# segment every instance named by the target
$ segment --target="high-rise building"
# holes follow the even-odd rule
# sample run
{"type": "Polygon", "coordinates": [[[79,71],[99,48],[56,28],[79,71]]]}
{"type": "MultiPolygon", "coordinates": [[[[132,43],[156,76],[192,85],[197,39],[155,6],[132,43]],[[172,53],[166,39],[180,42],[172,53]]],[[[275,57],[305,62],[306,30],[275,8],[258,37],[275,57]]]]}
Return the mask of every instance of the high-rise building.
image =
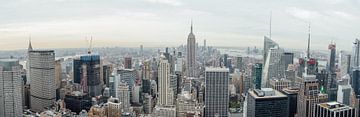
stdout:
{"type": "Polygon", "coordinates": [[[330,73],[334,73],[336,69],[335,66],[336,49],[336,47],[335,43],[330,43],[332,44],[329,44],[328,48],[330,51],[330,55],[328,60],[328,64],[327,68],[330,73]]]}
{"type": "Polygon", "coordinates": [[[196,49],[195,42],[196,44],[195,35],[193,33],[193,26],[191,22],[191,30],[189,36],[188,34],[187,45],[187,54],[186,65],[187,77],[196,77],[196,69],[195,71],[196,65],[196,49]]]}
{"type": "Polygon", "coordinates": [[[277,79],[279,78],[276,78],[272,79],[269,81],[270,87],[278,91],[281,91],[282,89],[290,87],[291,83],[291,81],[287,79],[283,78],[277,79]]]}
{"type": "Polygon", "coordinates": [[[22,98],[23,98],[22,93],[23,82],[21,76],[21,69],[19,63],[19,61],[15,59],[0,59],[0,106],[0,116],[3,117],[18,117],[22,116],[22,105],[23,107],[22,98]]]}
{"type": "Polygon", "coordinates": [[[281,89],[283,90],[279,92],[281,92],[285,95],[287,96],[289,104],[288,102],[289,107],[288,105],[289,109],[288,107],[289,116],[287,117],[295,117],[295,116],[297,112],[297,102],[299,90],[298,88],[292,88],[291,87],[287,88],[281,89]]]}
{"type": "Polygon", "coordinates": [[[30,101],[31,110],[37,112],[38,112],[42,111],[45,107],[49,107],[50,106],[54,103],[56,95],[55,78],[55,54],[53,50],[31,50],[33,51],[29,51],[30,79],[31,80],[30,91],[31,96],[30,101]]]}
{"type": "Polygon", "coordinates": [[[121,79],[118,81],[125,81],[129,87],[130,95],[130,99],[132,103],[132,92],[135,85],[135,81],[137,77],[137,74],[135,70],[133,69],[119,69],[121,70],[117,70],[117,74],[119,75],[119,79],[121,79]]]}
{"type": "Polygon", "coordinates": [[[266,36],[264,36],[264,45],[263,50],[264,48],[263,53],[263,62],[265,65],[268,53],[271,48],[278,47],[279,46],[275,41],[271,40],[272,39],[266,36]]]}
{"type": "Polygon", "coordinates": [[[259,89],[249,90],[246,99],[244,113],[244,117],[286,117],[289,115],[288,108],[289,108],[288,101],[288,97],[280,92],[275,90],[271,88],[261,88],[263,89],[259,89]]]}
{"type": "Polygon", "coordinates": [[[351,103],[351,92],[352,90],[350,85],[349,84],[346,84],[342,85],[338,85],[337,98],[337,102],[344,103],[342,104],[350,105],[351,103]]]}
{"type": "Polygon", "coordinates": [[[97,54],[85,54],[87,55],[83,55],[78,58],[74,59],[74,83],[76,83],[80,84],[84,93],[88,93],[90,95],[89,96],[93,97],[101,95],[101,88],[102,90],[101,81],[101,73],[100,56],[97,54]]]}
{"type": "Polygon", "coordinates": [[[124,69],[132,69],[132,58],[130,57],[125,57],[124,60],[124,69]]]}
{"type": "Polygon", "coordinates": [[[174,105],[173,104],[173,97],[174,93],[173,88],[171,88],[170,68],[170,63],[169,65],[168,60],[166,60],[165,56],[161,55],[160,60],[158,67],[158,91],[159,96],[157,105],[164,106],[174,105]]]}
{"type": "Polygon", "coordinates": [[[118,98],[111,98],[113,97],[109,98],[107,104],[108,108],[107,111],[108,109],[107,113],[108,111],[107,117],[121,117],[122,111],[123,108],[121,107],[122,103],[120,102],[118,98]]]}
{"type": "Polygon", "coordinates": [[[268,87],[269,87],[269,80],[275,78],[284,78],[285,72],[284,67],[281,62],[281,58],[283,54],[283,49],[276,47],[274,48],[270,48],[267,56],[266,61],[263,68],[263,73],[262,73],[263,78],[261,83],[263,88],[268,87]]]}
{"type": "Polygon", "coordinates": [[[109,88],[109,80],[111,79],[109,79],[111,75],[112,71],[112,66],[110,65],[104,65],[102,66],[103,74],[103,81],[107,88],[108,86],[109,88]]]}
{"type": "Polygon", "coordinates": [[[118,86],[117,89],[117,96],[116,96],[119,100],[121,103],[121,107],[125,112],[129,112],[129,110],[127,109],[129,109],[131,105],[130,104],[130,94],[129,87],[126,83],[125,81],[121,81],[118,86]]]}
{"type": "Polygon", "coordinates": [[[355,117],[356,110],[354,108],[347,105],[336,102],[327,102],[325,103],[321,103],[316,105],[315,109],[315,113],[314,117],[355,117]]]}
{"type": "Polygon", "coordinates": [[[293,64],[294,54],[295,53],[286,52],[285,51],[281,57],[281,61],[285,71],[286,70],[287,70],[289,64],[293,64]]]}
{"type": "Polygon", "coordinates": [[[240,70],[241,71],[242,71],[244,67],[242,66],[244,65],[243,62],[243,57],[236,57],[236,68],[240,70]]]}
{"type": "Polygon", "coordinates": [[[60,99],[60,92],[62,77],[62,73],[61,60],[56,60],[55,63],[55,76],[56,92],[56,100],[60,99]]]}
{"type": "Polygon", "coordinates": [[[359,39],[355,39],[355,43],[354,41],[353,45],[354,43],[351,57],[351,63],[350,61],[351,66],[350,71],[355,71],[352,69],[355,69],[359,67],[360,67],[360,41],[359,39]]]}
{"type": "Polygon", "coordinates": [[[256,63],[253,67],[252,71],[252,75],[254,80],[254,89],[261,89],[262,72],[262,64],[260,63],[256,63]]]}
{"type": "Polygon", "coordinates": [[[145,93],[144,96],[143,105],[143,109],[145,114],[149,114],[152,113],[153,107],[153,101],[152,96],[147,93],[145,93]]]}
{"type": "Polygon", "coordinates": [[[301,78],[301,81],[299,89],[300,89],[298,96],[297,109],[297,117],[314,117],[314,115],[315,105],[319,103],[326,102],[327,100],[327,95],[322,93],[324,92],[323,90],[319,91],[319,84],[317,80],[315,75],[311,75],[307,74],[304,73],[303,78],[301,78]]]}
{"type": "Polygon", "coordinates": [[[205,105],[204,116],[209,117],[226,117],[228,116],[229,104],[229,89],[228,91],[229,85],[229,70],[226,68],[213,68],[209,67],[205,69],[205,105]]]}
{"type": "Polygon", "coordinates": [[[153,116],[156,117],[176,117],[176,108],[172,106],[156,106],[154,109],[153,116]]]}

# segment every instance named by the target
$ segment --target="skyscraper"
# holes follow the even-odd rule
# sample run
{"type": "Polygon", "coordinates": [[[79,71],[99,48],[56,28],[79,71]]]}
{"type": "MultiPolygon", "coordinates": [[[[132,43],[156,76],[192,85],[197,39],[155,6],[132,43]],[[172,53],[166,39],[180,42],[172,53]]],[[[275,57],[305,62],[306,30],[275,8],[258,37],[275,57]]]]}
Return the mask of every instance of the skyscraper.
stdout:
{"type": "Polygon", "coordinates": [[[288,100],[287,96],[278,91],[275,90],[271,88],[261,88],[263,89],[259,89],[249,90],[246,99],[246,106],[243,107],[245,107],[244,112],[245,117],[287,117],[289,113],[288,111],[289,109],[288,100]]]}
{"type": "Polygon", "coordinates": [[[125,57],[124,60],[124,68],[127,69],[132,69],[132,58],[130,57],[125,57]]]}
{"type": "Polygon", "coordinates": [[[74,59],[74,83],[77,83],[81,85],[83,92],[87,93],[92,97],[101,95],[101,74],[100,56],[98,54],[85,54],[87,55],[83,55],[78,58],[74,59]]]}
{"type": "Polygon", "coordinates": [[[294,54],[295,53],[286,52],[285,51],[281,57],[281,61],[283,66],[284,66],[284,70],[287,70],[289,64],[293,64],[294,54]]]}
{"type": "Polygon", "coordinates": [[[336,68],[335,67],[335,63],[336,51],[336,47],[335,43],[330,43],[332,44],[329,44],[328,48],[330,51],[330,55],[328,61],[328,68],[327,68],[330,73],[334,73],[336,68]]]}
{"type": "Polygon", "coordinates": [[[22,96],[22,86],[23,84],[21,76],[21,69],[19,63],[19,61],[14,59],[0,59],[0,110],[0,116],[3,117],[18,117],[22,116],[22,96]]]}
{"type": "Polygon", "coordinates": [[[131,105],[130,104],[130,94],[129,87],[125,81],[121,81],[118,86],[117,89],[117,96],[116,96],[119,100],[121,103],[121,107],[125,112],[129,112],[129,109],[131,105]]]}
{"type": "Polygon", "coordinates": [[[195,66],[196,68],[196,48],[195,43],[196,45],[195,35],[193,33],[193,26],[191,22],[191,31],[189,35],[188,34],[187,45],[187,54],[186,65],[187,77],[196,77],[195,66]]]}
{"type": "Polygon", "coordinates": [[[284,67],[281,62],[281,58],[283,54],[283,49],[277,47],[269,49],[269,52],[267,56],[266,61],[263,68],[263,73],[262,73],[263,78],[261,83],[263,88],[268,87],[269,87],[269,80],[275,78],[284,78],[285,72],[284,67]]]}
{"type": "Polygon", "coordinates": [[[173,88],[171,88],[170,70],[170,65],[166,59],[164,55],[161,55],[160,60],[158,67],[158,79],[159,81],[158,86],[159,96],[157,105],[164,106],[173,105],[173,97],[174,93],[173,88]]]}
{"type": "Polygon", "coordinates": [[[269,48],[273,48],[279,46],[275,41],[271,40],[272,39],[266,36],[264,36],[264,45],[263,50],[264,48],[263,53],[263,63],[265,64],[269,50],[271,49],[269,48]]]}
{"type": "Polygon", "coordinates": [[[205,71],[205,105],[204,116],[207,117],[228,117],[229,103],[229,89],[228,91],[229,85],[229,69],[225,68],[206,68],[205,71]]]}
{"type": "Polygon", "coordinates": [[[45,108],[43,107],[48,107],[52,105],[55,100],[56,95],[55,78],[55,54],[53,50],[33,50],[29,52],[30,78],[31,82],[30,89],[31,99],[30,97],[31,103],[31,110],[36,112],[40,112],[45,108]]]}
{"type": "Polygon", "coordinates": [[[316,105],[315,110],[315,116],[313,117],[355,117],[356,110],[354,108],[347,105],[342,104],[337,102],[328,102],[324,103],[321,103],[316,105]]]}
{"type": "Polygon", "coordinates": [[[260,63],[256,63],[253,67],[252,71],[252,75],[254,80],[254,89],[261,89],[262,72],[262,64],[260,63]]]}

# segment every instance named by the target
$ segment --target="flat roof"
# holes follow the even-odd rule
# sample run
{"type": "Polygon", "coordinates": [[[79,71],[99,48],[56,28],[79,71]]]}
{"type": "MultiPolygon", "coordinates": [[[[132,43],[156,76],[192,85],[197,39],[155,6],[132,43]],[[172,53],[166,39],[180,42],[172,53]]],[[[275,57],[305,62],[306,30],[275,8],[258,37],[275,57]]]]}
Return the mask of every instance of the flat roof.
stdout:
{"type": "Polygon", "coordinates": [[[223,67],[207,67],[206,66],[205,71],[212,72],[229,72],[229,69],[227,68],[223,68],[225,67],[221,68],[223,67]]]}
{"type": "Polygon", "coordinates": [[[287,96],[280,92],[271,88],[263,88],[260,90],[265,92],[268,91],[274,91],[275,94],[273,95],[268,96],[270,95],[259,96],[258,94],[256,94],[255,90],[249,90],[249,94],[255,98],[256,99],[262,99],[277,98],[286,98],[287,96]]]}

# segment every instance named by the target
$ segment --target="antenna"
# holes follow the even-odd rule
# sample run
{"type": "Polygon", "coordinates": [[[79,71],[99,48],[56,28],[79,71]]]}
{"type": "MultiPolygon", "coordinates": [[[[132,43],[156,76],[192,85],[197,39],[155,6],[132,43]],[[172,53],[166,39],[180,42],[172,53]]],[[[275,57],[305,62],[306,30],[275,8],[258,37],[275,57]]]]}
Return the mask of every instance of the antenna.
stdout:
{"type": "Polygon", "coordinates": [[[307,57],[309,60],[310,56],[310,46],[311,32],[311,24],[309,21],[309,25],[308,29],[309,27],[308,32],[308,42],[307,47],[308,45],[307,50],[307,57]]]}
{"type": "Polygon", "coordinates": [[[269,36],[271,40],[272,32],[272,10],[270,13],[270,25],[269,29],[270,28],[269,32],[269,36]]]}

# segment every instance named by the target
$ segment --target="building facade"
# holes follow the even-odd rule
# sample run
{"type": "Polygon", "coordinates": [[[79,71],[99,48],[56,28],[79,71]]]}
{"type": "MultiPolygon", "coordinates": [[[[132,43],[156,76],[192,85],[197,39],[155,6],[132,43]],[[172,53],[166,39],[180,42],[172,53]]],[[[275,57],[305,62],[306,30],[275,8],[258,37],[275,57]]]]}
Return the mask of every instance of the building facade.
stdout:
{"type": "Polygon", "coordinates": [[[40,51],[34,50],[30,51],[29,52],[30,78],[31,82],[30,87],[30,95],[31,93],[30,102],[30,106],[32,111],[38,112],[42,111],[45,107],[48,107],[52,105],[55,101],[56,94],[55,73],[55,54],[53,50],[42,50],[40,51]]]}
{"type": "Polygon", "coordinates": [[[21,76],[21,69],[19,63],[19,61],[15,59],[0,59],[0,110],[0,116],[3,117],[18,117],[22,116],[22,105],[23,107],[22,98],[23,98],[22,94],[22,90],[23,82],[21,76]]]}
{"type": "Polygon", "coordinates": [[[205,69],[205,102],[204,116],[209,117],[217,117],[215,116],[222,117],[228,117],[229,103],[229,92],[228,87],[229,89],[229,70],[226,68],[210,68],[210,67],[205,69]]]}

